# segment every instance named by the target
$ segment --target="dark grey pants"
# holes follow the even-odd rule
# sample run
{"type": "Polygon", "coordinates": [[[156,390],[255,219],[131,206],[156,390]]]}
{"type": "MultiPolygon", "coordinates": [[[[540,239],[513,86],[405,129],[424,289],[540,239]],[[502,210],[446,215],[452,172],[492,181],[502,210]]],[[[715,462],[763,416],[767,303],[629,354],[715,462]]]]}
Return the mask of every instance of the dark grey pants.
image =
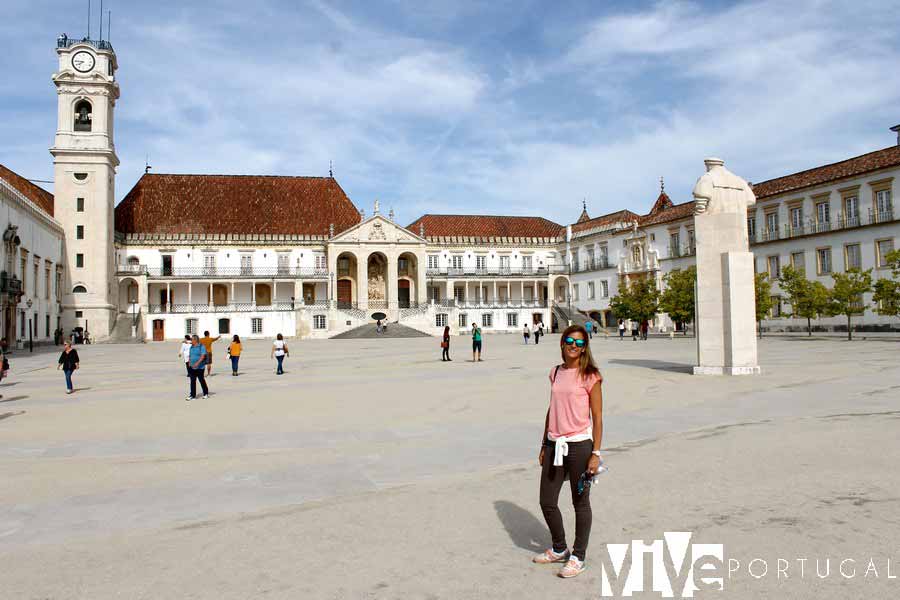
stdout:
{"type": "Polygon", "coordinates": [[[555,450],[555,442],[546,441],[540,486],[540,506],[552,537],[554,552],[563,552],[567,547],[564,524],[558,505],[560,491],[564,482],[569,481],[575,516],[575,539],[572,554],[584,561],[592,523],[592,512],[590,504],[590,486],[586,487],[580,497],[577,491],[577,482],[582,473],[586,471],[593,447],[592,440],[568,443],[568,455],[563,458],[563,465],[558,467],[552,466],[555,450]]]}

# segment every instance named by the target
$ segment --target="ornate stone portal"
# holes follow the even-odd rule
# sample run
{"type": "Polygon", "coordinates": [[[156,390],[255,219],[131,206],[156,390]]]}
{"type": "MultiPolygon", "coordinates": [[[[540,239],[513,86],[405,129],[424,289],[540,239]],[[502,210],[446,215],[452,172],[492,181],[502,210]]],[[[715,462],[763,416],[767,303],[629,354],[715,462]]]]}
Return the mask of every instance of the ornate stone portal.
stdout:
{"type": "Polygon", "coordinates": [[[692,193],[696,202],[694,216],[696,240],[697,276],[696,320],[698,355],[698,365],[694,367],[693,374],[714,375],[738,375],[759,373],[755,327],[755,296],[753,255],[749,250],[747,223],[747,207],[755,204],[755,196],[746,181],[727,170],[722,159],[708,158],[705,162],[707,172],[700,177],[692,193]]]}
{"type": "Polygon", "coordinates": [[[386,274],[387,266],[386,261],[381,255],[373,254],[369,259],[367,270],[367,281],[368,297],[369,301],[386,302],[386,274]]]}

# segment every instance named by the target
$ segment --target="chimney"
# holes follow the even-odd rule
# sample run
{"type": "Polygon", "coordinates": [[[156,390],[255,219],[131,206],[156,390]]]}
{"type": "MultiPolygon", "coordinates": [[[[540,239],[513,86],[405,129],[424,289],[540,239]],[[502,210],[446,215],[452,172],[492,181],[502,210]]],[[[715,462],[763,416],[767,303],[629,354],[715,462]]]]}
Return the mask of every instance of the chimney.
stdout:
{"type": "Polygon", "coordinates": [[[897,133],[897,145],[900,146],[900,124],[890,128],[892,132],[893,131],[897,133]]]}

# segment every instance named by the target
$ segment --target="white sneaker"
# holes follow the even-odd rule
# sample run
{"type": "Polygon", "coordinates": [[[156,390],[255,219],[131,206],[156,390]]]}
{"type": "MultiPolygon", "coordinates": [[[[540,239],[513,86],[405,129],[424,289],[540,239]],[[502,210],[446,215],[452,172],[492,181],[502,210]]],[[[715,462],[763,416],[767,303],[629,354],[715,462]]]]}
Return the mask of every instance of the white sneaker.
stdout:
{"type": "Polygon", "coordinates": [[[188,396],[185,399],[186,401],[190,401],[194,399],[192,396],[188,396]]]}
{"type": "Polygon", "coordinates": [[[209,399],[209,395],[208,394],[204,394],[202,397],[202,399],[209,399]]]}
{"type": "Polygon", "coordinates": [[[585,568],[585,564],[574,555],[569,557],[569,559],[564,567],[558,572],[558,576],[562,578],[571,578],[576,576],[583,572],[585,568]]]}
{"type": "Polygon", "coordinates": [[[570,551],[567,549],[560,553],[556,553],[552,548],[549,548],[541,553],[536,555],[532,558],[532,562],[539,564],[546,564],[564,562],[570,557],[570,551]]]}

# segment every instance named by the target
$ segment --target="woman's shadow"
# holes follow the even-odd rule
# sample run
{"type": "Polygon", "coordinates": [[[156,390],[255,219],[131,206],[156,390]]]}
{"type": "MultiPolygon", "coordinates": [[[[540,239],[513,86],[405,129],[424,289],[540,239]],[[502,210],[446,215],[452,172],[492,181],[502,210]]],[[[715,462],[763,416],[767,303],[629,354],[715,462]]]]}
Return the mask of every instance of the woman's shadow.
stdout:
{"type": "Polygon", "coordinates": [[[516,546],[532,552],[540,552],[546,549],[552,543],[546,525],[529,511],[509,501],[499,500],[494,502],[494,508],[501,523],[516,546]]]}

